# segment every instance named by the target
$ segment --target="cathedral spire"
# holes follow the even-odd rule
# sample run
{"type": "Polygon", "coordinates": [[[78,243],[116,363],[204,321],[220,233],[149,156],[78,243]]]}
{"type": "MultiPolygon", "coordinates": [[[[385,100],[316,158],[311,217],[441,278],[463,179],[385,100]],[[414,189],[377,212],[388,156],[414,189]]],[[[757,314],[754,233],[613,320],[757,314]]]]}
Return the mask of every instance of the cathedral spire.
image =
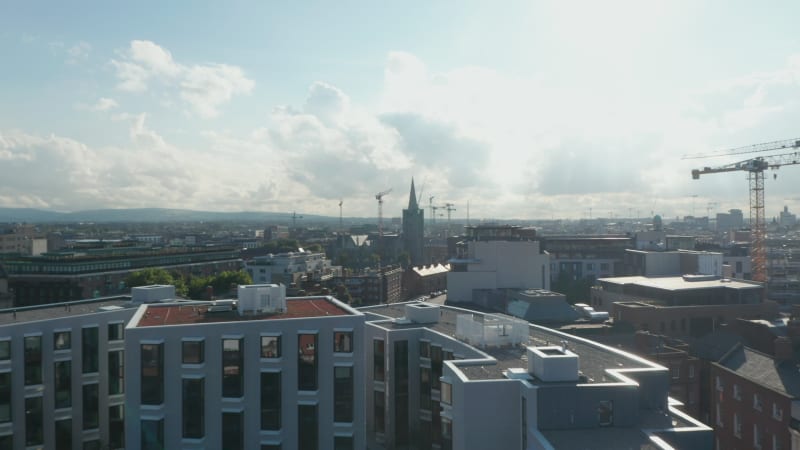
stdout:
{"type": "Polygon", "coordinates": [[[414,180],[412,176],[410,193],[408,206],[408,210],[416,210],[418,209],[418,205],[415,191],[414,180]]]}

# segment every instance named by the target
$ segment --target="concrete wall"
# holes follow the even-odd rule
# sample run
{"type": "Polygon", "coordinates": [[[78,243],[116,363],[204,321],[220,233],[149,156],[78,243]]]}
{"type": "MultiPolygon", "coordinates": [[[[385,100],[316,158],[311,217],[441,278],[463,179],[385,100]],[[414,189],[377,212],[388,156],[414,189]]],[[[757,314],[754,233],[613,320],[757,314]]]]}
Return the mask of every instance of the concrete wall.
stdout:
{"type": "MultiPolygon", "coordinates": [[[[451,413],[453,421],[453,449],[506,449],[521,448],[521,401],[522,395],[520,389],[521,385],[520,381],[507,379],[461,382],[453,375],[449,368],[445,368],[445,377],[453,380],[453,408],[445,407],[443,415],[451,413]]],[[[531,427],[536,425],[529,415],[528,422],[531,427]]]]}
{"type": "Polygon", "coordinates": [[[585,385],[564,384],[560,386],[538,386],[538,429],[543,430],[585,428],[592,428],[599,427],[598,416],[598,406],[600,401],[613,401],[613,426],[623,427],[636,425],[639,420],[639,394],[637,386],[626,386],[597,384],[585,385]]]}

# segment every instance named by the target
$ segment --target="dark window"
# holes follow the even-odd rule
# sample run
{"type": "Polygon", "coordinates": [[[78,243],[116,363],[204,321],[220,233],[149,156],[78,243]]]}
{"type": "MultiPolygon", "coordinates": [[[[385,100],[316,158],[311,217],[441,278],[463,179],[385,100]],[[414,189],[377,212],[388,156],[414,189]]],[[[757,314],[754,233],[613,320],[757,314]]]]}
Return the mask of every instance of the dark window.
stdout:
{"type": "Polygon", "coordinates": [[[109,407],[109,446],[113,449],[124,448],[125,444],[124,433],[124,405],[120,404],[118,405],[113,405],[109,407]]]}
{"type": "Polygon", "coordinates": [[[25,372],[24,370],[25,385],[36,385],[42,383],[42,349],[41,344],[42,340],[41,336],[29,336],[24,338],[25,372]]]}
{"type": "Polygon", "coordinates": [[[54,363],[54,382],[55,408],[67,408],[72,406],[72,402],[71,369],[72,371],[71,361],[58,361],[54,363]]]}
{"type": "Polygon", "coordinates": [[[92,440],[83,442],[82,447],[83,450],[101,450],[101,444],[100,440],[96,439],[92,440]]]}
{"type": "Polygon", "coordinates": [[[281,340],[281,336],[261,336],[261,358],[280,358],[282,355],[281,340]]]}
{"type": "Polygon", "coordinates": [[[111,395],[122,394],[124,391],[124,362],[123,351],[113,351],[108,353],[108,394],[111,395]]]}
{"type": "Polygon", "coordinates": [[[442,429],[442,450],[452,450],[452,421],[445,417],[441,417],[442,429]]]}
{"type": "Polygon", "coordinates": [[[373,341],[373,375],[374,381],[384,381],[385,377],[384,356],[384,341],[377,339],[373,341]]]}
{"type": "Polygon", "coordinates": [[[317,405],[298,405],[298,436],[299,450],[316,450],[318,447],[318,416],[317,405]]]}
{"type": "Polygon", "coordinates": [[[598,416],[598,424],[601,426],[613,426],[613,401],[600,401],[597,408],[598,416]]]}
{"type": "Polygon", "coordinates": [[[82,329],[82,373],[93,373],[98,372],[99,358],[98,333],[98,327],[87,327],[82,329]]]}
{"type": "Polygon", "coordinates": [[[261,443],[260,450],[282,450],[282,448],[281,444],[262,444],[261,443]]]}
{"type": "Polygon", "coordinates": [[[279,430],[281,426],[282,403],[281,402],[282,389],[280,372],[261,372],[261,430],[279,430]]]}
{"type": "Polygon", "coordinates": [[[384,392],[380,391],[374,391],[374,411],[375,433],[385,433],[385,396],[384,392]]]}
{"type": "Polygon", "coordinates": [[[163,344],[141,344],[141,403],[148,405],[157,405],[163,403],[163,367],[164,363],[163,358],[163,344]]]}
{"type": "Polygon", "coordinates": [[[431,374],[431,369],[426,367],[420,367],[420,409],[429,410],[431,409],[431,384],[430,380],[431,374]]]}
{"type": "Polygon", "coordinates": [[[419,345],[420,353],[420,357],[426,358],[430,358],[430,343],[426,341],[420,341],[419,345]]]}
{"type": "Polygon", "coordinates": [[[182,341],[182,364],[202,364],[204,361],[204,341],[200,340],[194,341],[182,341]]]}
{"type": "Polygon", "coordinates": [[[430,450],[432,447],[432,425],[430,420],[420,419],[420,425],[419,448],[422,450],[430,450]]]}
{"type": "Polygon", "coordinates": [[[43,414],[42,397],[31,397],[25,399],[25,445],[28,446],[43,445],[43,414]]]}
{"type": "Polygon", "coordinates": [[[63,419],[55,422],[55,446],[56,450],[72,450],[72,419],[63,419]]]}
{"type": "Polygon", "coordinates": [[[164,422],[162,418],[158,420],[141,420],[141,441],[140,446],[142,450],[164,450],[164,422]]]}
{"type": "Polygon", "coordinates": [[[354,450],[354,440],[352,436],[334,436],[334,450],[354,450]]]}
{"type": "Polygon", "coordinates": [[[242,339],[223,339],[223,386],[222,393],[223,397],[243,397],[243,364],[242,339]]]}
{"type": "Polygon", "coordinates": [[[243,417],[243,414],[238,412],[222,412],[222,444],[221,448],[224,450],[242,450],[244,442],[243,417]]]}
{"type": "Polygon", "coordinates": [[[440,389],[440,381],[439,379],[442,375],[442,366],[443,362],[442,355],[442,350],[441,346],[435,345],[431,345],[431,360],[432,378],[431,380],[432,388],[436,390],[440,389]]]}
{"type": "Polygon", "coordinates": [[[95,383],[83,385],[82,405],[83,417],[83,429],[86,430],[99,428],[99,385],[95,383]]]}
{"type": "Polygon", "coordinates": [[[6,360],[10,360],[11,356],[11,341],[9,340],[4,340],[0,341],[0,361],[6,360]]]}
{"type": "Polygon", "coordinates": [[[528,429],[528,425],[527,414],[528,416],[527,407],[527,402],[526,397],[522,396],[521,399],[521,431],[522,449],[524,450],[528,448],[528,435],[527,433],[528,429]]]}
{"type": "Polygon", "coordinates": [[[454,358],[453,352],[449,350],[443,350],[443,359],[444,361],[453,360],[454,358]]]}
{"type": "Polygon", "coordinates": [[[2,435],[4,436],[0,436],[0,450],[13,450],[13,435],[2,435]]]}
{"type": "Polygon", "coordinates": [[[54,333],[54,350],[66,350],[71,348],[71,331],[62,331],[54,333]]]}
{"type": "Polygon", "coordinates": [[[334,332],[334,352],[339,353],[349,353],[353,352],[353,332],[334,332]]]}
{"type": "Polygon", "coordinates": [[[353,367],[349,366],[336,366],[334,369],[334,422],[353,422],[354,394],[353,367]]]}
{"type": "Polygon", "coordinates": [[[408,353],[408,340],[394,341],[394,372],[395,388],[394,392],[395,438],[395,443],[403,446],[408,445],[410,439],[409,420],[409,382],[408,353]]]}
{"type": "Polygon", "coordinates": [[[112,323],[108,324],[108,341],[118,341],[124,339],[124,323],[118,322],[120,323],[112,323]]]}
{"type": "Polygon", "coordinates": [[[0,372],[0,423],[9,422],[11,421],[11,394],[12,390],[11,381],[12,381],[11,372],[0,372]]]}
{"type": "Polygon", "coordinates": [[[317,334],[300,334],[298,337],[298,390],[317,390],[318,386],[317,379],[317,334]]]}
{"type": "Polygon", "coordinates": [[[204,436],[204,378],[186,378],[182,380],[182,436],[185,438],[191,438],[198,439],[204,436]]]}

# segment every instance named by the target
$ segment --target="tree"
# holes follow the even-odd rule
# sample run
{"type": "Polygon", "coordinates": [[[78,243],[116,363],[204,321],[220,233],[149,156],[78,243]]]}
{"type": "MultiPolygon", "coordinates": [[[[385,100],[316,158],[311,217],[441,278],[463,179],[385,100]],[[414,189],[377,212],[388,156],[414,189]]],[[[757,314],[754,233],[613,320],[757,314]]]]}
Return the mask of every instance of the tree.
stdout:
{"type": "Polygon", "coordinates": [[[126,286],[131,288],[135,287],[159,284],[162,285],[174,285],[178,295],[185,296],[187,292],[186,285],[181,275],[177,273],[171,273],[162,268],[145,268],[131,273],[125,280],[126,286]]]}

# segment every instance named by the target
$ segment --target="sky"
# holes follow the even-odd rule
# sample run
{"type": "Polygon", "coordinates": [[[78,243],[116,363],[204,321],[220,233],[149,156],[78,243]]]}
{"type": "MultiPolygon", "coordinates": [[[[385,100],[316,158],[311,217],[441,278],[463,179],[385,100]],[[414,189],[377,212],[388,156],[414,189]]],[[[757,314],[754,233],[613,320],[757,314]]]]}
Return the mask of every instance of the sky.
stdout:
{"type": "MultiPolygon", "coordinates": [[[[0,206],[72,211],[91,209],[155,207],[218,211],[265,211],[338,216],[340,200],[344,217],[377,217],[376,193],[392,189],[384,198],[384,217],[396,217],[407,204],[412,176],[422,206],[453,204],[452,216],[476,220],[711,215],[733,208],[749,210],[746,172],[711,174],[692,181],[691,168],[722,166],[754,155],[685,160],[681,157],[800,137],[800,59],[799,2],[705,1],[443,1],[149,2],[53,2],[1,0],[0,17],[0,206]]],[[[800,211],[800,164],[768,173],[765,189],[768,219],[787,206],[800,211]]]]}

